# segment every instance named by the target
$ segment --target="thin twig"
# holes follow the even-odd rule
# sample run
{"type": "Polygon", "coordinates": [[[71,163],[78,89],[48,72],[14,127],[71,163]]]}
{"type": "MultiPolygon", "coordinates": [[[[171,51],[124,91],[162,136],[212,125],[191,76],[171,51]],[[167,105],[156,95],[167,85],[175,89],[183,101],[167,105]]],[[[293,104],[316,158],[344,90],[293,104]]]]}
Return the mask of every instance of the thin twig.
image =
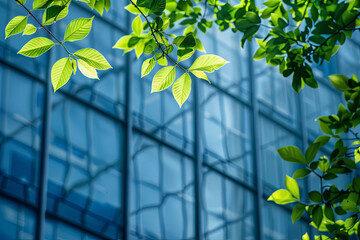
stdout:
{"type": "Polygon", "coordinates": [[[33,15],[31,11],[18,0],[15,0],[18,4],[22,6],[34,19],[40,26],[43,29],[52,37],[62,46],[69,55],[72,55],[63,44],[63,43],[54,36],[40,21],[33,15]]]}
{"type": "Polygon", "coordinates": [[[130,0],[131,4],[136,8],[145,19],[147,22],[149,26],[153,37],[157,44],[158,44],[159,48],[166,57],[172,61],[175,65],[179,67],[186,72],[188,71],[180,65],[172,58],[168,55],[162,47],[160,43],[155,35],[153,28],[150,23],[150,22],[147,17],[140,9],[132,0],[130,0]]]}
{"type": "Polygon", "coordinates": [[[342,27],[337,31],[330,36],[316,48],[313,52],[317,51],[319,49],[326,44],[328,40],[340,33],[340,31],[344,30],[347,27],[355,21],[360,15],[360,13],[358,13],[353,20],[348,23],[342,27]]]}

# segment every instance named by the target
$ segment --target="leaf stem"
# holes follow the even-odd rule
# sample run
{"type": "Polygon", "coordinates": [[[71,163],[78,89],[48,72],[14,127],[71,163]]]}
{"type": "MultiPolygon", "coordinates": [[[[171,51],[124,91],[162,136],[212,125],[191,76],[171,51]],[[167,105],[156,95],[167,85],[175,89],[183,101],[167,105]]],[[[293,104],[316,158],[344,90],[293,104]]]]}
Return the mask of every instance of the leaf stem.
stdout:
{"type": "Polygon", "coordinates": [[[52,37],[59,43],[57,44],[60,44],[69,55],[72,55],[70,51],[68,51],[68,50],[59,39],[55,37],[43,24],[33,15],[31,11],[18,0],[15,0],[18,4],[22,6],[34,19],[40,26],[43,29],[52,37]]]}
{"type": "MultiPolygon", "coordinates": [[[[156,42],[157,43],[159,48],[166,57],[170,60],[177,66],[183,70],[183,71],[188,72],[188,70],[187,70],[180,65],[172,58],[168,55],[162,47],[156,36],[153,28],[150,23],[150,22],[147,17],[140,9],[132,0],[130,0],[131,4],[136,8],[145,19],[149,26],[153,37],[156,42]]],[[[15,0],[17,1],[19,0],[15,0]]]]}

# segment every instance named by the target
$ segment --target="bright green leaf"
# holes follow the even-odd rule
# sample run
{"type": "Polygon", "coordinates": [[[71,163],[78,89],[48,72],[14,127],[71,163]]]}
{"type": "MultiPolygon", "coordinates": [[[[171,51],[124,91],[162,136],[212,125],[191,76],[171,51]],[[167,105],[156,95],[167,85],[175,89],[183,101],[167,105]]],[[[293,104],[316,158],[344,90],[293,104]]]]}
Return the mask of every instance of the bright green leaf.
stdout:
{"type": "Polygon", "coordinates": [[[72,65],[70,59],[71,58],[63,58],[59,60],[53,65],[51,72],[51,79],[54,90],[55,93],[60,87],[61,87],[67,83],[72,73],[72,65]]]}
{"type": "Polygon", "coordinates": [[[284,189],[280,189],[276,191],[266,200],[271,201],[273,201],[278,204],[282,205],[295,202],[297,201],[297,199],[293,197],[289,191],[284,189]]]}
{"type": "Polygon", "coordinates": [[[96,69],[93,67],[92,67],[84,61],[80,59],[78,59],[78,66],[81,73],[85,76],[92,79],[99,79],[96,69]]]}
{"type": "Polygon", "coordinates": [[[37,28],[32,24],[27,24],[24,30],[23,35],[30,35],[34,34],[37,30],[37,28]]]}
{"type": "Polygon", "coordinates": [[[142,22],[140,16],[139,14],[137,17],[136,16],[132,23],[132,28],[134,33],[138,36],[140,36],[142,32],[142,22]]]}
{"type": "Polygon", "coordinates": [[[354,151],[355,161],[356,165],[359,161],[360,163],[360,147],[358,148],[354,151]]]}
{"type": "Polygon", "coordinates": [[[198,70],[198,71],[213,72],[216,70],[217,70],[228,62],[222,58],[216,55],[203,55],[197,58],[189,69],[189,71],[198,70]]]}
{"type": "Polygon", "coordinates": [[[306,233],[302,236],[302,240],[310,240],[310,238],[308,234],[309,233],[306,233]]]}
{"type": "Polygon", "coordinates": [[[297,199],[300,199],[300,192],[298,184],[294,179],[286,175],[285,183],[286,187],[288,190],[292,195],[293,196],[297,199]]]}
{"type": "Polygon", "coordinates": [[[207,73],[202,72],[204,71],[198,71],[194,70],[190,72],[197,77],[197,78],[206,80],[207,82],[211,84],[211,83],[208,78],[206,74],[207,73]]]}
{"type": "Polygon", "coordinates": [[[21,48],[18,53],[19,54],[29,57],[37,57],[41,55],[51,49],[55,44],[53,41],[47,38],[41,37],[36,38],[32,39],[21,48]]]}
{"type": "Polygon", "coordinates": [[[126,36],[121,37],[116,43],[113,47],[113,48],[124,49],[129,48],[128,44],[131,37],[130,35],[126,35],[126,36]]]}
{"type": "Polygon", "coordinates": [[[188,73],[184,73],[183,75],[176,80],[174,84],[172,89],[173,93],[173,95],[175,99],[181,108],[183,104],[187,99],[190,93],[191,89],[191,78],[189,74],[188,73]]]}
{"type": "Polygon", "coordinates": [[[92,22],[94,17],[90,18],[79,18],[74,20],[70,22],[66,29],[64,39],[64,41],[71,41],[69,42],[80,40],[84,38],[88,35],[90,31],[92,26],[92,22]]]}
{"type": "Polygon", "coordinates": [[[10,20],[5,29],[5,39],[9,37],[10,36],[20,33],[26,28],[27,22],[27,16],[17,16],[10,20]]]}
{"type": "Polygon", "coordinates": [[[155,75],[152,82],[152,86],[151,93],[161,91],[169,87],[174,81],[176,76],[176,72],[175,67],[171,66],[167,67],[165,67],[159,70],[155,75]]]}
{"type": "Polygon", "coordinates": [[[84,48],[74,53],[75,56],[83,60],[88,64],[96,69],[103,70],[107,70],[105,69],[113,68],[111,66],[103,56],[97,50],[90,48],[84,48]]]}
{"type": "Polygon", "coordinates": [[[141,77],[143,77],[147,75],[151,72],[155,65],[155,60],[154,58],[150,58],[150,59],[145,60],[142,65],[141,72],[141,77]]]}
{"type": "Polygon", "coordinates": [[[348,78],[346,76],[338,74],[333,74],[335,75],[330,75],[329,78],[331,82],[334,87],[341,91],[345,91],[345,90],[349,89],[348,82],[348,78]]]}

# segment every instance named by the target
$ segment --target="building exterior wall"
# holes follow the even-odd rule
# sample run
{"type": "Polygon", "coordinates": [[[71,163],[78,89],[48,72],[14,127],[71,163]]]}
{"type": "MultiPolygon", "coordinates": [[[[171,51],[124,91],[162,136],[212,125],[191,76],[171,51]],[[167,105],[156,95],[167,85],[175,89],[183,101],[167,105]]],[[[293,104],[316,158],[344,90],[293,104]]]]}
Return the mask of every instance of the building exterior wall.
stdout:
{"type": "MultiPolygon", "coordinates": [[[[319,89],[305,89],[298,95],[293,90],[289,79],[284,79],[275,68],[251,59],[256,44],[246,44],[242,50],[239,36],[229,32],[210,31],[203,39],[204,46],[208,53],[218,54],[231,62],[221,70],[209,76],[212,84],[199,80],[194,81],[190,99],[179,109],[170,91],[150,94],[151,76],[141,79],[139,75],[141,61],[136,61],[133,54],[122,56],[122,52],[111,48],[118,38],[128,32],[127,27],[130,19],[123,9],[125,1],[112,1],[112,9],[102,18],[95,19],[92,32],[83,42],[68,44],[70,51],[89,46],[96,48],[112,63],[114,69],[99,73],[100,81],[87,79],[77,74],[61,90],[54,94],[49,83],[49,71],[54,60],[65,55],[60,47],[36,59],[28,59],[16,54],[19,47],[27,41],[26,37],[14,36],[7,40],[0,38],[0,239],[36,239],[42,231],[45,239],[233,239],[294,240],[310,229],[305,219],[291,225],[291,209],[266,202],[266,198],[276,189],[284,186],[285,174],[292,175],[296,166],[280,160],[276,152],[277,148],[287,145],[294,145],[304,148],[320,134],[314,118],[335,112],[341,99],[340,93],[330,86],[326,76],[337,71],[347,74],[358,73],[359,42],[351,41],[333,61],[314,70],[320,85],[319,89]]],[[[4,29],[10,18],[26,13],[12,1],[0,0],[0,29],[4,29]]],[[[94,14],[81,4],[73,2],[70,13],[87,18],[94,14]]],[[[60,21],[50,28],[57,35],[61,37],[69,20],[75,18],[70,15],[65,21],[60,21]]],[[[314,183],[299,180],[302,191],[314,187],[314,183]]],[[[45,36],[39,29],[37,34],[45,36]]]]}

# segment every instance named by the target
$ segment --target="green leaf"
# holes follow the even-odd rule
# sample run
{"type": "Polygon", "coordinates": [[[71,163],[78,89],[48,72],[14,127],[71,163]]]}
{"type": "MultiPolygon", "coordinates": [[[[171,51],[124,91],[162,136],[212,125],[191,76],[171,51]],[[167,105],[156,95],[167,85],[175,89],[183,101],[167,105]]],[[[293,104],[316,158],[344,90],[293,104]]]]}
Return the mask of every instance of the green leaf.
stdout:
{"type": "Polygon", "coordinates": [[[88,35],[90,31],[92,26],[92,22],[94,17],[90,18],[79,18],[74,20],[70,22],[66,29],[64,39],[64,41],[71,41],[69,42],[80,40],[84,38],[88,35]]]}
{"type": "Polygon", "coordinates": [[[317,203],[321,203],[322,201],[322,195],[317,191],[313,191],[309,193],[308,192],[308,196],[310,200],[317,203]]]}
{"type": "Polygon", "coordinates": [[[193,48],[184,48],[186,49],[179,48],[177,52],[178,59],[178,63],[179,62],[183,61],[189,58],[195,53],[195,49],[193,48]]]}
{"type": "Polygon", "coordinates": [[[131,37],[130,35],[126,35],[126,36],[121,37],[116,43],[113,47],[114,48],[122,49],[126,49],[129,48],[128,44],[131,37]]]}
{"type": "Polygon", "coordinates": [[[44,9],[48,7],[54,0],[34,0],[33,5],[33,9],[44,9]]]}
{"type": "Polygon", "coordinates": [[[27,24],[24,30],[23,35],[30,35],[34,34],[37,30],[37,28],[32,24],[27,24]]]}
{"type": "Polygon", "coordinates": [[[327,206],[325,206],[324,210],[324,214],[329,220],[334,221],[335,221],[335,216],[332,208],[327,206]]]}
{"type": "Polygon", "coordinates": [[[320,206],[315,206],[314,211],[313,209],[312,217],[314,224],[318,227],[319,227],[321,223],[323,218],[323,214],[322,209],[320,206]]]}
{"type": "Polygon", "coordinates": [[[297,199],[300,199],[300,192],[298,184],[295,180],[287,175],[286,176],[285,183],[286,187],[288,190],[292,195],[293,196],[297,199]]]}
{"type": "Polygon", "coordinates": [[[295,202],[297,201],[297,199],[293,197],[289,191],[284,189],[280,189],[276,191],[266,200],[271,201],[273,201],[278,204],[282,205],[295,202]]]}
{"type": "Polygon", "coordinates": [[[141,77],[143,77],[147,75],[151,72],[155,65],[155,60],[154,58],[150,58],[150,59],[145,60],[142,65],[141,72],[141,77]]]}
{"type": "Polygon", "coordinates": [[[190,72],[197,77],[197,78],[206,80],[207,82],[211,84],[211,83],[208,78],[206,74],[207,73],[202,72],[204,71],[198,71],[194,70],[190,72]]]}
{"type": "Polygon", "coordinates": [[[300,149],[294,146],[288,146],[277,149],[277,151],[282,159],[289,162],[297,163],[306,164],[305,158],[303,154],[300,150],[300,149]]]}
{"type": "Polygon", "coordinates": [[[76,74],[77,70],[77,63],[75,59],[73,57],[71,63],[72,63],[72,67],[74,75],[76,74]]]}
{"type": "Polygon", "coordinates": [[[75,56],[83,60],[88,64],[96,69],[103,70],[107,70],[105,69],[113,68],[111,66],[103,56],[97,50],[90,48],[84,48],[74,53],[75,56]]]}
{"type": "Polygon", "coordinates": [[[320,143],[320,147],[322,147],[327,144],[330,139],[330,138],[329,136],[321,135],[323,136],[319,136],[314,142],[315,143],[320,143]]]}
{"type": "Polygon", "coordinates": [[[99,79],[97,73],[96,69],[87,64],[86,62],[80,59],[77,60],[79,69],[82,74],[87,77],[93,79],[99,79]]]}
{"type": "Polygon", "coordinates": [[[135,50],[137,58],[139,58],[142,54],[144,51],[145,44],[145,40],[141,39],[136,45],[135,50]]]}
{"type": "Polygon", "coordinates": [[[330,165],[330,164],[326,156],[323,156],[319,162],[318,168],[324,173],[327,171],[330,165]]]}
{"type": "Polygon", "coordinates": [[[292,219],[292,223],[294,223],[301,218],[305,209],[305,205],[299,204],[295,206],[292,212],[291,219],[292,219]]]}
{"type": "Polygon", "coordinates": [[[310,238],[308,234],[309,233],[306,233],[302,236],[302,240],[310,240],[310,238]]]}
{"type": "Polygon", "coordinates": [[[162,57],[157,57],[156,60],[159,65],[163,66],[167,66],[168,64],[167,58],[164,56],[160,56],[162,57]]]}
{"type": "Polygon", "coordinates": [[[176,76],[176,72],[175,67],[171,66],[167,67],[165,67],[159,70],[155,75],[152,82],[152,86],[151,93],[161,91],[169,87],[174,81],[176,76]]]}
{"type": "Polygon", "coordinates": [[[139,14],[137,17],[135,17],[132,23],[132,28],[134,33],[138,36],[140,36],[142,32],[142,22],[139,14]]]}
{"type": "Polygon", "coordinates": [[[303,178],[310,174],[311,172],[310,170],[303,168],[304,169],[299,169],[294,172],[293,177],[295,179],[303,178]]]}
{"type": "Polygon", "coordinates": [[[312,162],[314,159],[319,150],[320,146],[320,143],[312,143],[307,149],[305,153],[305,157],[306,161],[308,164],[312,162]]]}
{"type": "Polygon", "coordinates": [[[332,131],[327,124],[320,120],[319,121],[319,126],[322,132],[329,135],[333,135],[333,132],[332,131]]]}
{"type": "Polygon", "coordinates": [[[150,8],[149,15],[153,14],[157,15],[161,15],[164,10],[165,10],[166,6],[166,0],[152,0],[151,3],[150,8]]]}
{"type": "Polygon", "coordinates": [[[45,25],[50,25],[55,22],[55,21],[60,20],[67,16],[68,12],[68,8],[69,7],[65,6],[53,5],[55,6],[51,6],[45,10],[43,17],[43,21],[42,24],[45,25]]]}
{"type": "Polygon", "coordinates": [[[333,74],[335,75],[330,75],[329,78],[331,82],[334,87],[341,91],[344,91],[349,89],[348,82],[348,78],[346,76],[338,74],[333,74]]]}
{"type": "Polygon", "coordinates": [[[189,71],[197,70],[200,71],[209,72],[213,72],[216,70],[217,70],[228,62],[222,58],[216,55],[203,55],[197,58],[189,69],[189,71]]]}
{"type": "Polygon", "coordinates": [[[51,49],[55,44],[53,41],[47,38],[41,37],[36,38],[32,39],[21,48],[18,53],[19,54],[29,57],[37,57],[41,55],[51,49]]]}
{"type": "Polygon", "coordinates": [[[356,163],[360,162],[360,147],[358,148],[354,151],[355,163],[358,164],[356,163]]]}
{"type": "Polygon", "coordinates": [[[183,41],[181,43],[179,47],[184,48],[192,48],[196,47],[196,41],[193,35],[192,34],[188,34],[190,35],[187,35],[183,41]]]}
{"type": "Polygon", "coordinates": [[[60,87],[61,87],[67,83],[72,73],[72,66],[70,58],[63,58],[59,60],[53,65],[51,72],[51,79],[54,90],[55,93],[60,87]]]}
{"type": "Polygon", "coordinates": [[[9,37],[10,36],[20,33],[26,28],[27,22],[27,16],[17,16],[10,20],[5,29],[5,39],[9,37]]]}
{"type": "Polygon", "coordinates": [[[183,104],[187,99],[190,93],[191,89],[191,78],[189,74],[188,73],[184,73],[183,75],[176,80],[174,84],[172,89],[173,93],[173,95],[175,99],[181,108],[183,104]]]}

